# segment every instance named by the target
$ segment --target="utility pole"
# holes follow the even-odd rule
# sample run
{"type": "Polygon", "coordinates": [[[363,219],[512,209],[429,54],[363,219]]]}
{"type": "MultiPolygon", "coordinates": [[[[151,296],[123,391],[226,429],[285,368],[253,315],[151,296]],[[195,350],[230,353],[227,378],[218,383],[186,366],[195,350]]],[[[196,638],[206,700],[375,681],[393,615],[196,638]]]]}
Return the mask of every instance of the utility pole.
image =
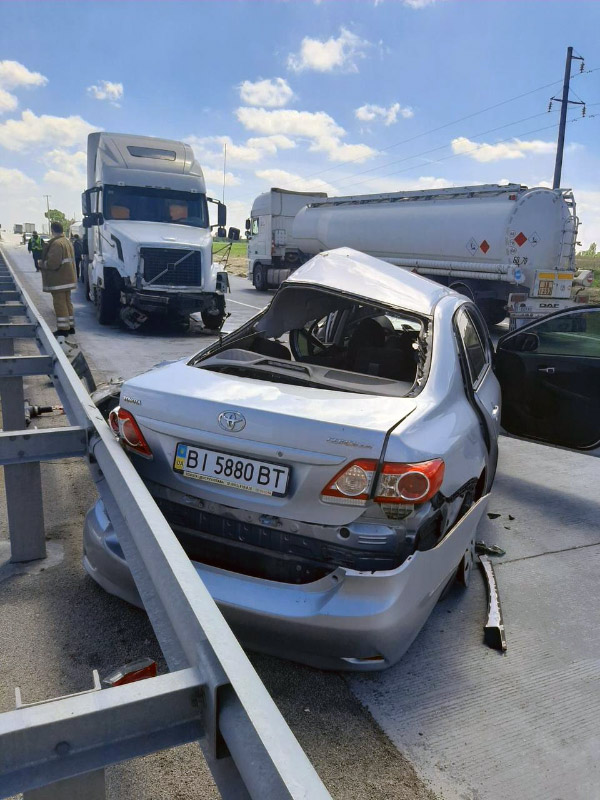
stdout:
{"type": "Polygon", "coordinates": [[[42,196],[46,199],[47,205],[47,211],[49,212],[50,209],[49,204],[49,199],[50,195],[44,195],[42,196]]]}
{"type": "Polygon", "coordinates": [[[583,112],[585,116],[585,103],[582,101],[574,101],[569,99],[569,92],[572,60],[577,60],[581,61],[581,72],[584,68],[583,57],[573,55],[573,48],[571,45],[567,50],[563,87],[562,98],[552,97],[550,102],[549,109],[550,111],[553,100],[561,103],[561,109],[557,147],[553,185],[553,189],[560,188],[561,178],[565,135],[566,129],[567,113],[569,104],[574,104],[583,105],[583,112]]]}
{"type": "Polygon", "coordinates": [[[224,154],[223,177],[223,184],[222,199],[223,205],[225,202],[225,194],[226,172],[226,162],[227,146],[225,142],[224,147],[224,154]]]}

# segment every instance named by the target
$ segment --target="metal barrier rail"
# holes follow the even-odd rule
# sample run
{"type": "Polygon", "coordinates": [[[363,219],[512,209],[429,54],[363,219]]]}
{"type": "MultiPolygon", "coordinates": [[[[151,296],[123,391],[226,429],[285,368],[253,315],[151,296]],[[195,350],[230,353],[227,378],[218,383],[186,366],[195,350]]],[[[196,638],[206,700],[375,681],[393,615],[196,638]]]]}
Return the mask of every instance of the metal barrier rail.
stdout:
{"type": "Polygon", "coordinates": [[[91,472],[115,529],[171,673],[132,684],[87,692],[24,706],[0,714],[0,798],[24,791],[27,800],[83,797],[104,798],[104,766],[191,741],[199,742],[222,798],[330,800],[329,794],[248,659],[130,461],[121,448],[0,250],[0,395],[5,430],[0,434],[0,465],[4,465],[11,544],[13,562],[45,557],[40,470],[39,460],[87,455],[91,472]],[[24,431],[23,376],[50,374],[72,427],[24,431]],[[25,337],[36,341],[42,356],[14,356],[14,340],[25,337]],[[5,322],[16,315],[25,315],[26,323],[5,322]]]}

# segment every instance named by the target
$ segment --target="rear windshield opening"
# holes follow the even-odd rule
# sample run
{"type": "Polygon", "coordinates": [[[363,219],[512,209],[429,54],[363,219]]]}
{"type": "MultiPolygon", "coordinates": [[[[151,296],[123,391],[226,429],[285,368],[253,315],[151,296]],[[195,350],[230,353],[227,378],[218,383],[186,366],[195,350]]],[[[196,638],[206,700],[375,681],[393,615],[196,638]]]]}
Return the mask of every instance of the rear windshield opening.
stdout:
{"type": "Polygon", "coordinates": [[[428,348],[429,325],[426,321],[408,312],[387,309],[319,290],[285,286],[277,295],[264,313],[228,337],[221,346],[214,346],[191,360],[190,365],[234,375],[283,383],[373,394],[404,396],[423,385],[428,348]]]}

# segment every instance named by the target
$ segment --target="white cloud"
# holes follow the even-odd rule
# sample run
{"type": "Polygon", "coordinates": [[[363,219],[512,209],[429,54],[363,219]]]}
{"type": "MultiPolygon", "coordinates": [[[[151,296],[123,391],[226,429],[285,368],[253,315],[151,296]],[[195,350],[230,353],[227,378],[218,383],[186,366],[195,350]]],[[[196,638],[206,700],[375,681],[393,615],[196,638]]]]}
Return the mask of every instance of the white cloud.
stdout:
{"type": "Polygon", "coordinates": [[[406,119],[410,118],[414,116],[414,111],[409,107],[403,107],[397,102],[390,105],[388,108],[373,104],[367,104],[355,109],[355,117],[361,121],[368,122],[375,120],[376,118],[380,118],[386,126],[396,123],[399,115],[406,119]]]}
{"type": "Polygon", "coordinates": [[[85,151],[78,151],[72,154],[61,148],[57,148],[45,154],[44,161],[51,167],[44,175],[44,182],[56,185],[60,185],[77,192],[83,192],[86,187],[86,171],[87,157],[85,151]]]}
{"type": "Polygon", "coordinates": [[[17,169],[4,168],[0,166],[0,186],[5,192],[16,191],[20,191],[24,189],[34,189],[36,186],[35,182],[21,171],[17,169]]]}
{"type": "Polygon", "coordinates": [[[15,110],[18,106],[18,98],[7,90],[19,87],[30,88],[36,86],[43,86],[48,82],[47,78],[40,73],[30,71],[22,64],[16,61],[10,60],[0,61],[0,114],[15,110]]]}
{"type": "Polygon", "coordinates": [[[479,143],[474,142],[465,137],[459,137],[451,141],[454,154],[464,154],[479,162],[489,162],[507,159],[517,159],[524,158],[526,153],[539,154],[553,153],[556,147],[555,143],[538,140],[524,141],[516,138],[508,142],[495,144],[479,143]]]}
{"type": "Polygon", "coordinates": [[[33,146],[46,145],[53,145],[67,147],[84,144],[89,133],[97,129],[78,116],[62,117],[47,115],[38,116],[30,110],[24,110],[21,115],[21,119],[12,119],[0,124],[0,145],[11,151],[23,151],[33,146]]]}
{"type": "Polygon", "coordinates": [[[370,42],[362,39],[342,26],[338,38],[331,37],[324,41],[307,37],[302,40],[299,53],[289,55],[287,62],[289,68],[296,72],[311,70],[322,72],[342,71],[347,72],[358,72],[357,60],[364,58],[366,49],[370,46],[370,42]]]}
{"type": "Polygon", "coordinates": [[[289,109],[269,111],[265,109],[242,107],[236,111],[237,119],[248,129],[267,136],[283,135],[304,137],[311,141],[310,150],[326,152],[332,161],[345,161],[350,160],[361,162],[375,155],[376,151],[365,144],[346,144],[341,142],[341,138],[347,133],[331,116],[324,112],[312,112],[289,109]]]}
{"type": "Polygon", "coordinates": [[[285,106],[290,102],[294,95],[293,91],[285,79],[278,77],[279,78],[261,80],[254,82],[246,80],[242,82],[239,86],[240,97],[243,103],[250,106],[259,106],[272,108],[285,106]]]}
{"type": "Polygon", "coordinates": [[[338,193],[335,187],[319,178],[314,178],[306,179],[296,174],[280,169],[265,169],[263,170],[258,170],[254,173],[258,178],[265,181],[272,187],[293,189],[295,191],[303,191],[326,192],[330,195],[334,195],[338,193]]]}
{"type": "Polygon", "coordinates": [[[577,212],[580,219],[580,226],[578,234],[578,239],[582,244],[583,248],[587,249],[591,243],[595,241],[600,246],[600,191],[574,190],[575,197],[577,204],[577,212]]]}
{"type": "Polygon", "coordinates": [[[96,85],[92,85],[87,88],[87,93],[94,98],[101,101],[105,100],[118,107],[120,106],[119,100],[123,98],[124,91],[123,84],[104,80],[102,80],[96,85]]]}
{"type": "Polygon", "coordinates": [[[416,9],[420,9],[433,4],[437,1],[435,0],[402,0],[403,4],[411,8],[416,9]]]}
{"type": "MultiPolygon", "coordinates": [[[[223,171],[216,168],[203,166],[203,173],[208,186],[221,188],[223,185],[223,171]]],[[[241,183],[240,179],[236,175],[231,172],[227,171],[225,177],[225,183],[226,187],[235,186],[241,183]]]]}
{"type": "Polygon", "coordinates": [[[0,114],[8,111],[12,111],[16,109],[18,105],[18,101],[16,97],[4,89],[0,88],[0,114]]]}
{"type": "Polygon", "coordinates": [[[49,80],[39,72],[33,72],[29,70],[22,64],[16,61],[10,60],[4,60],[0,62],[0,87],[7,89],[13,89],[19,87],[45,86],[49,80]]]}
{"type": "Polygon", "coordinates": [[[227,164],[244,164],[260,162],[266,155],[275,155],[279,149],[290,149],[295,147],[295,142],[288,137],[281,134],[275,134],[263,137],[250,137],[245,144],[235,144],[229,136],[222,136],[200,137],[190,136],[185,139],[192,147],[196,157],[202,163],[217,166],[223,163],[224,148],[227,144],[227,164]]]}
{"type": "Polygon", "coordinates": [[[423,176],[416,179],[412,179],[388,177],[375,177],[357,185],[348,184],[348,187],[341,187],[341,194],[346,195],[358,193],[384,193],[414,191],[446,188],[454,185],[453,182],[443,178],[438,178],[431,176],[423,176]]]}

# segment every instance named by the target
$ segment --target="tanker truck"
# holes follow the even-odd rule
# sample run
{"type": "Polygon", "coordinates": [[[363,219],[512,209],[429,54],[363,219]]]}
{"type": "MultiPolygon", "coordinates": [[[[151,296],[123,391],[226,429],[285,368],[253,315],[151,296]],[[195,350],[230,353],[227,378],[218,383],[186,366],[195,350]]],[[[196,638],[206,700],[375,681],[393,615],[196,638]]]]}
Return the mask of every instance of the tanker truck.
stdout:
{"type": "Polygon", "coordinates": [[[498,185],[494,184],[430,190],[336,197],[290,192],[274,188],[255,199],[247,226],[249,234],[248,277],[257,289],[275,289],[296,268],[319,252],[346,245],[398,266],[419,273],[473,298],[490,325],[503,321],[509,309],[512,322],[546,314],[570,304],[578,223],[571,189],[528,188],[519,184],[498,185]],[[292,218],[290,208],[297,207],[292,218]]]}
{"type": "Polygon", "coordinates": [[[225,317],[225,293],[228,287],[228,276],[212,261],[212,241],[207,202],[218,203],[218,226],[226,225],[225,205],[207,197],[203,172],[189,145],[181,142],[127,134],[96,132],[88,136],[87,161],[88,187],[82,196],[83,225],[87,232],[87,251],[83,271],[87,298],[94,301],[100,324],[110,324],[120,318],[129,328],[136,328],[149,317],[160,315],[187,324],[190,314],[200,311],[205,328],[220,329],[225,317]]]}

